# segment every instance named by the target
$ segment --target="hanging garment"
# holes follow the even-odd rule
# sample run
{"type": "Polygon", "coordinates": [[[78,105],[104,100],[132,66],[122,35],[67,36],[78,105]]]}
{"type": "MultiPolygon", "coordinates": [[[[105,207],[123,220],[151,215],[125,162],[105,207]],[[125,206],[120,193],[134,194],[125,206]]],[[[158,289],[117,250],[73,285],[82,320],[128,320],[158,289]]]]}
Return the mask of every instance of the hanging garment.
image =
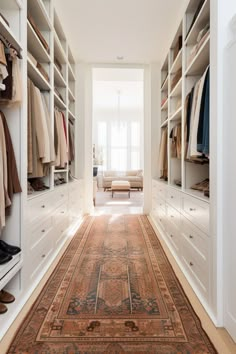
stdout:
{"type": "Polygon", "coordinates": [[[0,231],[5,225],[5,208],[11,205],[11,202],[7,192],[8,187],[7,182],[8,184],[7,167],[7,160],[6,147],[6,143],[4,129],[3,122],[1,118],[0,121],[0,231]]]}
{"type": "Polygon", "coordinates": [[[190,150],[192,139],[193,126],[194,118],[196,111],[197,104],[198,100],[198,95],[199,91],[200,79],[196,84],[194,90],[193,98],[192,103],[190,119],[189,139],[189,141],[187,155],[188,160],[191,157],[190,150]]]}
{"type": "Polygon", "coordinates": [[[28,174],[32,174],[33,172],[33,145],[32,138],[33,140],[32,123],[32,91],[31,87],[32,83],[28,78],[27,83],[27,119],[27,158],[28,156],[27,170],[28,174]]]}
{"type": "Polygon", "coordinates": [[[177,124],[176,126],[172,128],[170,135],[171,143],[171,156],[172,158],[176,158],[180,159],[181,157],[181,124],[177,124]]]}
{"type": "Polygon", "coordinates": [[[55,142],[56,162],[56,167],[65,168],[68,161],[68,151],[66,137],[64,126],[64,120],[62,112],[61,112],[56,109],[55,110],[54,117],[55,121],[54,125],[55,137],[55,142]]]}
{"type": "Polygon", "coordinates": [[[41,92],[41,97],[45,114],[47,126],[49,140],[50,152],[50,161],[51,165],[55,163],[55,153],[54,142],[53,137],[52,130],[50,122],[50,117],[48,108],[45,95],[42,93],[41,92]]]}
{"type": "Polygon", "coordinates": [[[162,130],[160,145],[159,156],[159,164],[160,176],[166,180],[168,177],[168,157],[167,138],[168,134],[167,131],[167,127],[162,130]]]}
{"type": "Polygon", "coordinates": [[[44,47],[49,54],[50,51],[49,46],[47,42],[43,36],[41,32],[37,26],[32,16],[28,13],[28,15],[27,16],[30,23],[39,39],[44,47]]]}
{"type": "MultiPolygon", "coordinates": [[[[4,112],[0,112],[2,122],[4,130],[5,140],[6,144],[7,166],[7,192],[8,196],[12,203],[13,198],[13,194],[18,193],[22,191],[18,175],[14,150],[11,138],[6,119],[3,113],[4,112]]],[[[10,209],[10,205],[5,212],[9,215],[10,209]]]]}
{"type": "Polygon", "coordinates": [[[68,148],[69,148],[68,154],[68,158],[69,162],[70,162],[74,161],[75,157],[75,150],[74,133],[74,128],[72,123],[70,121],[69,123],[69,132],[68,130],[69,136],[69,144],[68,148]]]}
{"type": "Polygon", "coordinates": [[[210,72],[209,67],[207,70],[203,91],[201,106],[200,113],[198,130],[197,135],[197,150],[202,153],[209,156],[209,125],[210,113],[209,109],[210,91],[209,83],[210,81],[210,72]]]}
{"type": "Polygon", "coordinates": [[[204,89],[205,79],[208,71],[208,67],[199,81],[199,85],[197,101],[196,108],[193,116],[192,129],[191,136],[190,155],[192,157],[197,156],[201,156],[203,152],[199,152],[197,149],[197,138],[200,115],[200,112],[202,104],[202,100],[204,100],[204,89]]]}

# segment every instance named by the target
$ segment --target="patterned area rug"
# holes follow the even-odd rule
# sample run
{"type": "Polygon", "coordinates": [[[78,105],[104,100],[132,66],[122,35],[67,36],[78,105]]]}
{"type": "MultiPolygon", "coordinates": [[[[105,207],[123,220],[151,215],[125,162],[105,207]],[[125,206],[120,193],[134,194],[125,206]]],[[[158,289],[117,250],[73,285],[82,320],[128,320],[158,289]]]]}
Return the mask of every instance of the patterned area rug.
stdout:
{"type": "Polygon", "coordinates": [[[146,216],[130,215],[87,217],[66,251],[60,262],[21,326],[8,352],[13,353],[77,354],[84,353],[119,353],[193,354],[216,353],[183,291],[146,216]]]}

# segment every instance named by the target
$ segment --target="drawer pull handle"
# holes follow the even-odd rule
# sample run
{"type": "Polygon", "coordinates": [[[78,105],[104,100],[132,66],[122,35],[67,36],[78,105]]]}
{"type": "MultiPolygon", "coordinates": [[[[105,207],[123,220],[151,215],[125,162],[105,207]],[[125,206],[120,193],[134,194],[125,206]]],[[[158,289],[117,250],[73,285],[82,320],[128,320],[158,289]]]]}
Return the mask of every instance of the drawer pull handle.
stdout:
{"type": "Polygon", "coordinates": [[[188,210],[192,211],[196,211],[196,209],[195,208],[191,208],[188,210]]]}
{"type": "Polygon", "coordinates": [[[45,208],[45,205],[40,206],[43,208],[45,208]]]}
{"type": "Polygon", "coordinates": [[[61,194],[61,197],[64,197],[64,194],[61,194]]]}
{"type": "Polygon", "coordinates": [[[41,229],[43,230],[40,232],[45,233],[45,229],[41,229]]]}
{"type": "Polygon", "coordinates": [[[44,254],[43,253],[42,258],[45,258],[47,256],[44,254]]]}
{"type": "Polygon", "coordinates": [[[175,197],[171,196],[171,200],[172,199],[175,197]]]}
{"type": "Polygon", "coordinates": [[[195,238],[191,235],[189,235],[189,238],[191,239],[195,238]]]}
{"type": "Polygon", "coordinates": [[[61,211],[61,214],[64,214],[64,211],[61,211]]]}
{"type": "Polygon", "coordinates": [[[192,268],[193,264],[193,263],[191,262],[189,263],[192,268]]]}
{"type": "Polygon", "coordinates": [[[171,234],[171,236],[170,234],[171,238],[175,237],[171,234]]]}
{"type": "Polygon", "coordinates": [[[173,214],[172,216],[171,214],[171,218],[174,218],[173,214]]]}

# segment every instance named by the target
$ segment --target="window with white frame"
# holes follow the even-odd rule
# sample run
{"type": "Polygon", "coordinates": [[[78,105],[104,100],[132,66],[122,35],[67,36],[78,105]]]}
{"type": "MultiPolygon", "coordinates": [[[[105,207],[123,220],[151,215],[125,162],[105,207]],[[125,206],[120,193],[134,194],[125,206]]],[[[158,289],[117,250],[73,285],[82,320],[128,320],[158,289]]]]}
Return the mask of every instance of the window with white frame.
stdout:
{"type": "Polygon", "coordinates": [[[111,170],[122,171],[143,168],[143,80],[122,80],[108,81],[97,80],[99,81],[94,81],[93,88],[94,107],[93,112],[94,119],[93,142],[95,146],[95,159],[94,164],[102,165],[103,170],[111,170]]]}

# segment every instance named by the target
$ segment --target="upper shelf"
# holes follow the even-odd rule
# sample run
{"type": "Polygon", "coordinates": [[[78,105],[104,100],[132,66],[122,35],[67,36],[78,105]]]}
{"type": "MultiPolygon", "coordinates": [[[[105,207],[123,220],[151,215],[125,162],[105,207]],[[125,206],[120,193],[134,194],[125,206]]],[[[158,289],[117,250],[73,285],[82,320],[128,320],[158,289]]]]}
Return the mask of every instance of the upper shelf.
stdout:
{"type": "Polygon", "coordinates": [[[27,19],[27,29],[28,45],[28,49],[33,56],[35,57],[35,59],[41,63],[48,63],[51,61],[49,55],[42,44],[35,32],[29,21],[27,19]]]}
{"type": "Polygon", "coordinates": [[[194,58],[188,67],[185,73],[186,76],[195,75],[199,75],[203,74],[204,71],[209,63],[210,57],[210,34],[209,34],[202,46],[199,50],[194,58]]]}
{"type": "Polygon", "coordinates": [[[210,22],[210,0],[206,0],[201,9],[189,33],[185,41],[186,44],[188,45],[192,45],[196,44],[198,35],[200,30],[202,30],[206,24],[210,22]]]}
{"type": "Polygon", "coordinates": [[[54,31],[54,57],[59,60],[59,61],[61,64],[65,64],[66,62],[66,55],[64,50],[62,46],[58,36],[55,30],[54,31]]]}
{"type": "Polygon", "coordinates": [[[54,78],[55,86],[60,87],[66,87],[66,83],[62,75],[54,63],[54,78]]]}
{"type": "Polygon", "coordinates": [[[30,78],[37,87],[41,90],[49,91],[51,88],[50,84],[43,76],[37,68],[32,62],[28,56],[27,61],[27,65],[28,63],[27,69],[29,78],[30,78]]]}
{"type": "Polygon", "coordinates": [[[47,31],[51,29],[51,25],[50,20],[43,2],[42,0],[31,0],[27,2],[28,11],[30,14],[35,20],[39,29],[43,31],[47,31]]]}
{"type": "Polygon", "coordinates": [[[54,12],[54,26],[55,32],[56,32],[59,39],[59,40],[63,40],[64,42],[66,39],[65,34],[60,22],[58,15],[57,14],[55,10],[54,12]]]}
{"type": "Polygon", "coordinates": [[[69,81],[75,81],[76,80],[75,75],[69,62],[68,64],[68,73],[69,81]]]}
{"type": "Polygon", "coordinates": [[[183,53],[182,49],[181,49],[175,59],[173,63],[170,71],[172,74],[178,71],[182,66],[182,51],[183,53]]]}
{"type": "Polygon", "coordinates": [[[8,26],[2,18],[0,15],[0,33],[9,41],[11,45],[15,47],[16,50],[20,51],[22,48],[22,47],[20,43],[16,38],[9,26],[8,26]]]}
{"type": "Polygon", "coordinates": [[[18,10],[22,8],[23,6],[22,0],[1,0],[1,9],[8,10],[18,10]]]}

